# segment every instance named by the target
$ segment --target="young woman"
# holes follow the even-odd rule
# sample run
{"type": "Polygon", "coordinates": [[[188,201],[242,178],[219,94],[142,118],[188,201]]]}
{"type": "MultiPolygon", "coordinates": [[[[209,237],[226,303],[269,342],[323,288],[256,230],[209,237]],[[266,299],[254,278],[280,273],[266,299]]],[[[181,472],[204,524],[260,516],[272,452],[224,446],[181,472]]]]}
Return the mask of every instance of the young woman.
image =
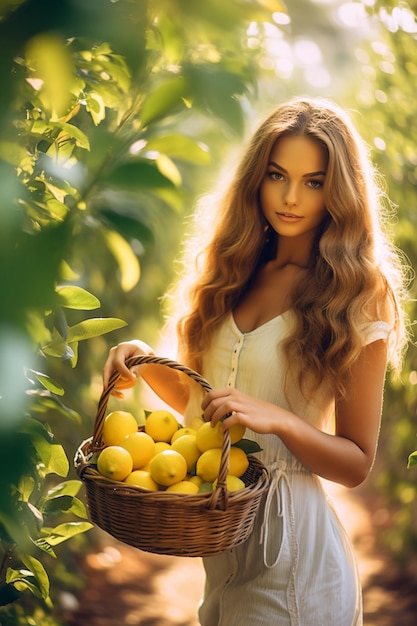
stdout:
{"type": "MultiPolygon", "coordinates": [[[[210,382],[214,390],[198,400],[176,379],[177,373],[161,366],[144,366],[139,372],[162,397],[185,415],[199,411],[214,425],[225,416],[223,429],[240,422],[247,427],[246,435],[257,441],[263,450],[259,455],[270,471],[270,487],[258,513],[252,537],[240,547],[205,559],[206,585],[198,616],[203,626],[357,626],[362,623],[361,596],[354,556],[343,527],[329,504],[318,476],[352,487],[362,483],[372,467],[378,439],[385,372],[388,361],[398,367],[405,341],[403,304],[405,293],[401,261],[383,231],[382,198],[367,151],[346,113],[330,101],[319,99],[296,99],[278,107],[257,130],[220,204],[208,208],[215,216],[213,232],[204,228],[204,237],[210,237],[193,270],[186,308],[178,322],[179,360],[198,371],[210,382]]],[[[131,341],[112,348],[104,369],[105,385],[115,368],[132,384],[138,372],[129,371],[123,363],[129,356],[153,352],[144,342],[131,341]]]]}

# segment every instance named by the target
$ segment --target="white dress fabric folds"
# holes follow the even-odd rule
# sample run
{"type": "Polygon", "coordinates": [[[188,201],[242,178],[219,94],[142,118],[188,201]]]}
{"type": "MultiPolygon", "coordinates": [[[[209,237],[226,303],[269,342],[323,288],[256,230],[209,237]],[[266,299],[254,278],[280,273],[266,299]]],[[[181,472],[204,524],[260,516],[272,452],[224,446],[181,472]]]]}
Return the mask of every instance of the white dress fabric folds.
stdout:
{"type": "MultiPolygon", "coordinates": [[[[349,540],[323,489],[320,479],[305,468],[275,435],[263,435],[247,430],[245,436],[258,442],[262,449],[258,456],[270,471],[270,487],[260,506],[252,535],[244,544],[223,553],[203,559],[206,575],[204,594],[199,610],[200,623],[204,626],[359,626],[363,623],[361,593],[355,558],[349,540]]],[[[247,394],[289,409],[313,425],[325,430],[333,414],[334,400],[332,389],[322,385],[310,402],[306,401],[295,384],[284,394],[286,361],[281,345],[291,329],[292,313],[288,311],[250,332],[241,333],[231,314],[215,334],[210,350],[205,359],[202,374],[214,388],[235,387],[247,394]]],[[[372,322],[363,325],[364,345],[380,339],[388,340],[390,328],[385,322],[372,322]]],[[[201,413],[199,407],[200,397],[188,409],[189,417],[201,413]]]]}

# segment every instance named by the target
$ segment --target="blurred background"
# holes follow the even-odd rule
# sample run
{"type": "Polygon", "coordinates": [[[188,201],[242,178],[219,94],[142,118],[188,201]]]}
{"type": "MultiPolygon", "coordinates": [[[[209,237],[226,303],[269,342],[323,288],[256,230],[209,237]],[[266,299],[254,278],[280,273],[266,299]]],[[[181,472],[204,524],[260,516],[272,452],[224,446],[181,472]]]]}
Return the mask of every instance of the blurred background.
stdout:
{"type": "MultiPolygon", "coordinates": [[[[417,73],[417,3],[391,0],[299,0],[295,2],[276,0],[87,0],[0,0],[0,614],[1,626],[88,624],[164,624],[163,618],[132,617],[131,621],[93,621],[85,590],[93,587],[89,565],[96,563],[94,578],[107,582],[93,555],[103,554],[103,535],[89,524],[73,461],[80,442],[91,435],[101,389],[101,371],[110,346],[136,336],[168,353],[170,348],[160,344],[165,311],[161,298],[175,277],[182,238],[199,197],[213,189],[220,175],[227,178],[227,165],[262,117],[278,103],[296,94],[329,96],[350,111],[383,177],[394,208],[388,228],[413,268],[417,262],[417,122],[415,96],[417,73]]],[[[388,375],[379,450],[372,475],[350,500],[350,513],[365,514],[373,548],[384,558],[384,571],[393,573],[384,590],[415,615],[417,608],[410,605],[417,568],[417,470],[409,456],[417,449],[417,358],[414,335],[416,288],[410,272],[410,343],[400,381],[388,375]]],[[[141,566],[129,552],[124,563],[133,565],[130,577],[148,581],[142,593],[149,597],[152,568],[164,569],[166,561],[142,554],[141,566]]],[[[140,389],[127,395],[123,407],[134,412],[140,401],[140,389]]],[[[371,624],[407,624],[397,614],[371,624]]],[[[170,624],[192,625],[174,611],[170,624]]],[[[113,547],[114,564],[120,568],[120,548],[113,547]]],[[[107,594],[100,586],[97,603],[107,594]]]]}

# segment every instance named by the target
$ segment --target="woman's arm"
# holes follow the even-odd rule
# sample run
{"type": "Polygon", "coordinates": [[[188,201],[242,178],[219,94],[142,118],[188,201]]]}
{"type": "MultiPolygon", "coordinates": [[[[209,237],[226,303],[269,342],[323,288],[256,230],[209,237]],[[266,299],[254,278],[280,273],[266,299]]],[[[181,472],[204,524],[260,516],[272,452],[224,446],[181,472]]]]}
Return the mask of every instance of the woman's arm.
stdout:
{"type": "Polygon", "coordinates": [[[346,398],[336,397],[335,434],[327,434],[311,425],[291,412],[266,402],[244,395],[234,389],[213,390],[206,395],[202,404],[205,420],[217,423],[225,414],[232,413],[224,422],[224,429],[239,422],[257,432],[274,434],[280,437],[289,450],[311,471],[329,480],[353,487],[361,483],[367,476],[373,464],[379,433],[386,365],[386,342],[379,340],[364,347],[352,370],[346,385],[346,398]]]}
{"type": "Polygon", "coordinates": [[[189,390],[187,384],[186,376],[175,370],[163,365],[147,364],[136,366],[130,369],[126,367],[125,362],[129,357],[155,354],[149,345],[139,340],[133,340],[128,342],[123,342],[110,349],[103,371],[103,379],[104,389],[108,385],[111,374],[114,370],[118,371],[122,378],[116,383],[113,395],[123,397],[121,390],[133,387],[139,375],[143,378],[155,393],[165,402],[180,413],[184,413],[189,397],[189,390]]]}

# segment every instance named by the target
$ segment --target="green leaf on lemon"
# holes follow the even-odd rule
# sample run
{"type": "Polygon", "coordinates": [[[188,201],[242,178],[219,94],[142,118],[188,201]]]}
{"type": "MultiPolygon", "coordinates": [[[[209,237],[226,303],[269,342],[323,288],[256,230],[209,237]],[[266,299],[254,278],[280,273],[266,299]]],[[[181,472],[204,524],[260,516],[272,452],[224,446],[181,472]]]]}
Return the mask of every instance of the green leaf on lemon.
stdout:
{"type": "Polygon", "coordinates": [[[242,439],[234,444],[233,443],[234,447],[242,448],[241,449],[247,454],[251,454],[259,452],[263,451],[262,450],[262,449],[257,442],[247,439],[242,439]]]}

